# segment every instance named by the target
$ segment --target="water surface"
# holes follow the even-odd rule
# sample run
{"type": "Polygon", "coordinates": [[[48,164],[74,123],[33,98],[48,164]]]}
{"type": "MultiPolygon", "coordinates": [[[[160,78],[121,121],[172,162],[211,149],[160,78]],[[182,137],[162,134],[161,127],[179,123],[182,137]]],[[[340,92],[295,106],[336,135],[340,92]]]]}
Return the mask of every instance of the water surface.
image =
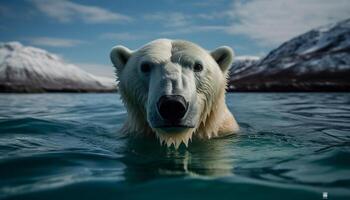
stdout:
{"type": "Polygon", "coordinates": [[[132,140],[119,134],[118,130],[126,116],[126,112],[117,94],[0,94],[0,199],[161,199],[285,199],[322,199],[323,192],[327,192],[329,199],[350,199],[350,93],[238,93],[227,95],[227,103],[240,125],[241,133],[227,137],[206,141],[193,141],[188,149],[183,148],[177,150],[160,147],[157,141],[150,139],[132,140]]]}

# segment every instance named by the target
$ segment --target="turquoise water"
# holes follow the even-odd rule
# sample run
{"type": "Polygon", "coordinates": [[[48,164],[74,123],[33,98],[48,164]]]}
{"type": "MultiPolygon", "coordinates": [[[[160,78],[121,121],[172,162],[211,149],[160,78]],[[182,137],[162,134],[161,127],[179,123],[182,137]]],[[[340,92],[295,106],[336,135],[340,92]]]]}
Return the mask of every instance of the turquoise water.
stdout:
{"type": "Polygon", "coordinates": [[[117,94],[35,94],[31,95],[7,94],[0,94],[0,199],[180,199],[322,199],[323,192],[328,192],[328,199],[350,199],[350,94],[342,93],[321,94],[317,93],[237,93],[227,95],[227,104],[236,117],[241,127],[241,133],[229,137],[207,141],[195,141],[190,144],[190,148],[177,150],[160,148],[158,142],[150,139],[131,140],[118,134],[118,130],[126,116],[126,112],[117,94]]]}

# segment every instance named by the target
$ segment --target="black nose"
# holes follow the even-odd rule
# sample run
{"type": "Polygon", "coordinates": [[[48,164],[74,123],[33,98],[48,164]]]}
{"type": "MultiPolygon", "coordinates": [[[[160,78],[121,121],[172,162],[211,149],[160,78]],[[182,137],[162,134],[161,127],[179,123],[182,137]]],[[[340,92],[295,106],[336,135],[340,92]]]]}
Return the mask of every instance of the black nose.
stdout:
{"type": "Polygon", "coordinates": [[[174,122],[178,121],[183,118],[187,111],[188,107],[188,105],[183,97],[179,95],[163,95],[159,100],[157,104],[157,106],[159,113],[163,119],[168,120],[172,122],[174,122]]]}

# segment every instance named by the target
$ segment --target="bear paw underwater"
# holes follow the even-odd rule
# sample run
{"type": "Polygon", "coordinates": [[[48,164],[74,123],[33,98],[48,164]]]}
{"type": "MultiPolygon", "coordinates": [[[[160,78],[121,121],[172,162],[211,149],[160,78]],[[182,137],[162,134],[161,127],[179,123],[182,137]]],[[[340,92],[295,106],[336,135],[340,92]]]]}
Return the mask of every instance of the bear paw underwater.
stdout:
{"type": "Polygon", "coordinates": [[[172,145],[177,149],[182,142],[187,146],[189,141],[193,138],[206,139],[223,136],[237,132],[239,128],[235,119],[228,109],[225,102],[225,95],[228,70],[233,60],[233,51],[228,47],[222,46],[209,53],[197,45],[187,41],[163,39],[159,39],[149,43],[137,50],[132,51],[123,46],[117,46],[112,49],[110,56],[112,62],[115,67],[119,82],[119,91],[128,113],[127,119],[122,129],[123,133],[134,135],[151,136],[157,137],[161,144],[172,145]]]}

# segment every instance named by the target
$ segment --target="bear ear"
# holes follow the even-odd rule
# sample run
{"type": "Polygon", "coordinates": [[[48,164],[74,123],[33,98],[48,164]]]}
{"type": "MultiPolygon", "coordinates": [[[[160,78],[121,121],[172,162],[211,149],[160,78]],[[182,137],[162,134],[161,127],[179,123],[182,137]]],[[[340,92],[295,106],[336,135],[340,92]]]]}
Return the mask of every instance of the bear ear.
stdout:
{"type": "Polygon", "coordinates": [[[224,73],[231,67],[233,60],[234,56],[234,52],[233,51],[230,47],[226,46],[221,46],[223,47],[220,47],[211,52],[211,55],[218,64],[220,68],[224,73]]]}
{"type": "Polygon", "coordinates": [[[124,68],[130,57],[132,53],[132,51],[126,47],[122,46],[117,46],[113,47],[110,53],[110,58],[115,68],[116,68],[118,72],[121,72],[124,68]]]}

